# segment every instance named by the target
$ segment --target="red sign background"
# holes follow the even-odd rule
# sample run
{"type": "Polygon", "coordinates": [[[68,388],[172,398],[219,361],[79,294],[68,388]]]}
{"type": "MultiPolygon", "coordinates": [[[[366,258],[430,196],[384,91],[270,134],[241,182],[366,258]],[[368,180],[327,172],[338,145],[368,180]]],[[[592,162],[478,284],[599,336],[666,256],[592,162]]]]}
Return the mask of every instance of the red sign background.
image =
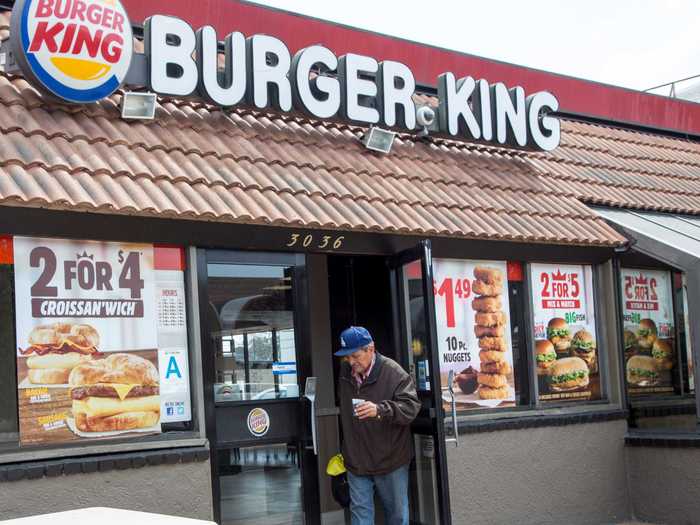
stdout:
{"type": "Polygon", "coordinates": [[[491,82],[499,81],[511,86],[520,85],[529,93],[544,90],[550,91],[558,97],[561,111],[571,114],[596,117],[621,123],[632,123],[659,129],[673,130],[700,135],[700,105],[693,103],[528,68],[426,45],[266,7],[232,0],[201,0],[194,2],[163,0],[121,0],[132,22],[138,25],[149,16],[156,14],[177,16],[185,20],[196,29],[206,24],[213,25],[221,40],[225,34],[234,30],[243,32],[247,36],[257,33],[272,35],[284,41],[292,53],[309,45],[321,43],[338,55],[350,52],[367,55],[380,60],[395,60],[406,64],[413,72],[417,83],[435,87],[439,74],[449,71],[458,76],[470,75],[475,78],[483,78],[491,82]]]}

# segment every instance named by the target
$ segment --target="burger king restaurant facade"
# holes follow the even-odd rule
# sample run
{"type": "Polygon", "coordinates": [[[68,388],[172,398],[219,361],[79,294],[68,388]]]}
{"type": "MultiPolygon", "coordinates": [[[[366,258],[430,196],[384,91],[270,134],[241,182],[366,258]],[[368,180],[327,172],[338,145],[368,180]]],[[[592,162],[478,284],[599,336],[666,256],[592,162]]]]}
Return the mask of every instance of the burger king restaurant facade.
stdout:
{"type": "Polygon", "coordinates": [[[697,522],[697,407],[693,353],[700,345],[692,320],[699,310],[700,112],[695,105],[491,62],[240,2],[204,2],[196,11],[163,3],[26,0],[2,4],[0,62],[0,326],[3,333],[0,420],[0,517],[11,518],[88,506],[111,506],[207,519],[223,523],[345,523],[346,514],[333,498],[326,464],[343,441],[335,390],[339,364],[332,355],[341,330],[351,324],[369,328],[379,351],[401,363],[414,378],[423,409],[412,427],[415,447],[410,479],[412,523],[614,523],[633,518],[682,524],[697,522]],[[597,97],[597,113],[585,105],[597,97]]]}

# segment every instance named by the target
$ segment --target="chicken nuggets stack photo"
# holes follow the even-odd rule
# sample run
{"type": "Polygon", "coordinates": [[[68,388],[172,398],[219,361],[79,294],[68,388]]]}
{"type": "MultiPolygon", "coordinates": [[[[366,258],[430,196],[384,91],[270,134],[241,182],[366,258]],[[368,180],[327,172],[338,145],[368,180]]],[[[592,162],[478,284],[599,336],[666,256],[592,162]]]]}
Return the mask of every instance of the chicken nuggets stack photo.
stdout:
{"type": "Polygon", "coordinates": [[[476,297],[472,300],[472,307],[475,313],[475,334],[479,342],[480,371],[477,377],[478,385],[478,394],[481,399],[505,399],[509,396],[508,377],[512,370],[506,359],[507,344],[504,336],[506,319],[501,301],[504,287],[502,270],[494,268],[477,266],[474,270],[474,280],[471,288],[476,297]]]}

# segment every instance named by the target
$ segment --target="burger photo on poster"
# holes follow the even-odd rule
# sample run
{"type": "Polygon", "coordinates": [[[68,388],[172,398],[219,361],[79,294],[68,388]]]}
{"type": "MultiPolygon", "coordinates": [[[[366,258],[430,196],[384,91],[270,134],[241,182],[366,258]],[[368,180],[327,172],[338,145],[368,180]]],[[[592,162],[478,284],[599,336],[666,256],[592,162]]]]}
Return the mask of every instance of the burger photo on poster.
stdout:
{"type": "Polygon", "coordinates": [[[674,367],[673,356],[673,349],[670,340],[656,339],[653,344],[652,349],[652,356],[659,370],[670,370],[674,367]]]}
{"type": "Polygon", "coordinates": [[[645,318],[640,320],[636,333],[638,347],[645,353],[650,353],[653,345],[657,338],[658,333],[656,323],[651,319],[645,318]]]}
{"type": "Polygon", "coordinates": [[[550,369],[557,359],[557,355],[553,345],[547,338],[542,340],[537,340],[535,344],[535,356],[537,368],[537,375],[548,375],[550,369]]]}
{"type": "Polygon", "coordinates": [[[578,357],[584,360],[589,368],[589,372],[593,373],[597,371],[596,344],[594,337],[590,332],[584,329],[581,329],[574,334],[571,343],[572,354],[574,357],[578,357]]]}
{"type": "Polygon", "coordinates": [[[626,328],[623,335],[624,341],[624,346],[625,360],[627,360],[638,352],[637,343],[637,338],[634,332],[626,328]]]}
{"type": "Polygon", "coordinates": [[[96,329],[88,324],[56,323],[50,325],[42,325],[34,327],[28,337],[29,348],[19,350],[20,356],[26,356],[27,380],[33,385],[43,384],[50,385],[66,384],[73,369],[80,364],[91,361],[98,350],[100,338],[96,329]]]}
{"type": "Polygon", "coordinates": [[[584,360],[578,357],[568,357],[557,360],[552,366],[550,372],[550,388],[552,392],[565,392],[587,387],[589,383],[589,371],[588,366],[584,360]]]}
{"type": "Polygon", "coordinates": [[[550,320],[547,327],[547,338],[551,341],[558,356],[568,356],[571,345],[571,332],[567,323],[564,318],[556,317],[550,320]]]}
{"type": "Polygon", "coordinates": [[[628,384],[633,386],[644,387],[653,386],[658,383],[658,370],[654,358],[644,355],[633,355],[628,361],[626,367],[626,373],[628,384]]]}
{"type": "Polygon", "coordinates": [[[70,394],[75,428],[81,432],[103,432],[124,431],[154,427],[160,422],[159,372],[151,361],[137,355],[119,352],[112,354],[105,358],[76,366],[72,371],[69,378],[70,394]]]}

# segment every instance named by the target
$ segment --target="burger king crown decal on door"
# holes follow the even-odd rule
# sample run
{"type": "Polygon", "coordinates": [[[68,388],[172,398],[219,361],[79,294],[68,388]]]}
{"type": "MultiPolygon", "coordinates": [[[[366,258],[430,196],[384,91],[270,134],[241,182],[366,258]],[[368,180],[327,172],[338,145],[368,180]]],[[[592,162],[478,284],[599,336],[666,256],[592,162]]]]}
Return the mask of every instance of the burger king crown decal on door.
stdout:
{"type": "Polygon", "coordinates": [[[14,5],[11,24],[12,51],[24,73],[49,94],[69,102],[80,103],[94,102],[110,95],[119,88],[126,76],[130,66],[133,48],[132,30],[126,12],[119,0],[17,0],[14,5]]]}

